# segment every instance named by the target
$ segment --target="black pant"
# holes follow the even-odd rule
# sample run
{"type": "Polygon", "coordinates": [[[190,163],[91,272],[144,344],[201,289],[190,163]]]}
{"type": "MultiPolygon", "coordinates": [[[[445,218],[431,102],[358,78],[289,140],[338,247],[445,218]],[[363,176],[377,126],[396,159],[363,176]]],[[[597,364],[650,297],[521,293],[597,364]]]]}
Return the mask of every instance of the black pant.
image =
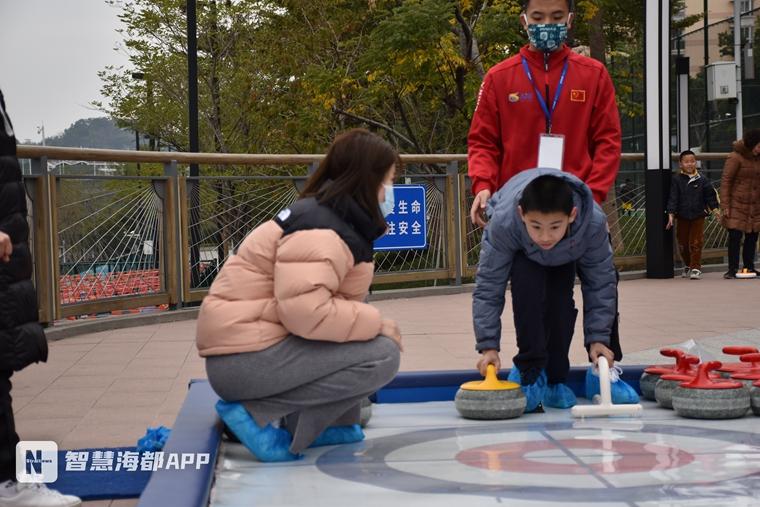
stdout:
{"type": "Polygon", "coordinates": [[[531,377],[535,378],[541,369],[546,369],[548,383],[565,383],[570,366],[568,355],[578,311],[575,307],[573,293],[576,271],[575,262],[553,267],[541,265],[527,258],[524,253],[518,252],[514,258],[511,277],[512,306],[517,339],[518,353],[513,359],[513,363],[523,374],[523,383],[531,383],[531,377]]]}
{"type": "Polygon", "coordinates": [[[734,229],[729,229],[728,254],[729,272],[736,273],[739,268],[739,252],[742,239],[742,235],[744,235],[744,242],[742,252],[743,267],[749,270],[753,270],[756,251],[756,246],[758,239],[758,233],[743,233],[742,231],[734,229]]]}
{"type": "Polygon", "coordinates": [[[15,480],[16,476],[15,465],[15,449],[19,439],[15,431],[15,427],[10,393],[11,389],[11,385],[10,378],[13,372],[0,370],[0,483],[10,479],[15,480]]]}

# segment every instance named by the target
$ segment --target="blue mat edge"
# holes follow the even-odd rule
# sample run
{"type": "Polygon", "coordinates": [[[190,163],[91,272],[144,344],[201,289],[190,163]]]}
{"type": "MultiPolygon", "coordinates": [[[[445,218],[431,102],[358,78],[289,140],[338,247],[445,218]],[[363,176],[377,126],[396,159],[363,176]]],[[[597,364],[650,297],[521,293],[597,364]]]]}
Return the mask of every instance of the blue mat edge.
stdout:
{"type": "MultiPolygon", "coordinates": [[[[453,370],[445,371],[405,372],[399,374],[387,385],[370,398],[377,403],[399,403],[453,400],[456,392],[462,383],[483,378],[474,370],[453,370]]],[[[567,384],[578,397],[585,397],[585,378],[588,367],[572,367],[568,375],[567,384]]],[[[626,366],[623,370],[622,378],[639,392],[639,379],[645,366],[626,366]]],[[[505,379],[509,372],[508,368],[499,373],[500,378],[505,379]]]]}
{"type": "Polygon", "coordinates": [[[205,379],[200,380],[195,379],[190,381],[188,394],[175,421],[174,426],[163,450],[165,454],[174,453],[210,453],[209,464],[197,470],[193,468],[178,471],[161,469],[154,471],[139,500],[138,507],[152,506],[159,507],[178,505],[190,507],[207,505],[216,465],[218,450],[220,445],[223,426],[215,411],[214,406],[218,398],[205,379]]]}
{"type": "MultiPolygon", "coordinates": [[[[138,502],[138,507],[165,507],[169,505],[181,505],[185,507],[207,507],[223,430],[223,426],[213,407],[218,398],[205,379],[195,379],[190,382],[188,393],[163,452],[192,453],[210,453],[210,464],[199,470],[192,469],[177,471],[159,469],[153,473],[138,502]]],[[[400,403],[453,400],[454,394],[461,383],[482,378],[478,373],[472,370],[401,372],[389,384],[372,396],[373,401],[380,403],[400,403]]],[[[567,383],[578,396],[584,396],[583,390],[587,367],[573,367],[570,371],[567,383]]],[[[645,366],[625,366],[622,378],[639,391],[638,381],[645,366]]],[[[509,370],[503,370],[500,376],[505,379],[509,370]]]]}

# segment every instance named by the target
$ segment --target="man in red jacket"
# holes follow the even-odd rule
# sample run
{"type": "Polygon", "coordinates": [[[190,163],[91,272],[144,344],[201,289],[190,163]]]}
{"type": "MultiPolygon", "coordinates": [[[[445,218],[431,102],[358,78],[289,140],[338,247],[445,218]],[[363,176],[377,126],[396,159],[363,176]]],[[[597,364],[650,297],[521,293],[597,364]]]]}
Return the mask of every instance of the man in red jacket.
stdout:
{"type": "MultiPolygon", "coordinates": [[[[540,166],[557,168],[575,175],[591,188],[595,202],[602,203],[618,174],[621,151],[621,129],[612,81],[604,66],[597,61],[574,53],[564,43],[573,20],[572,0],[524,0],[521,21],[531,41],[518,54],[494,66],[487,74],[481,87],[468,138],[468,163],[475,197],[470,216],[474,224],[485,228],[484,212],[489,198],[517,173],[540,166]]],[[[522,267],[543,272],[543,284],[538,280],[530,299],[519,303],[530,308],[542,308],[554,287],[568,286],[571,294],[576,274],[575,262],[549,268],[533,265],[522,267]]],[[[547,347],[547,365],[567,364],[572,333],[555,333],[547,347]]],[[[567,408],[575,404],[575,396],[567,389],[561,390],[562,378],[548,384],[541,403],[558,408],[567,408]]],[[[523,386],[539,385],[544,372],[515,370],[510,372],[510,380],[519,380],[523,386]]],[[[615,318],[611,324],[610,346],[617,362],[622,358],[615,296],[615,318]]],[[[546,321],[557,308],[535,314],[537,322],[546,321]]],[[[587,385],[587,396],[599,391],[598,382],[587,385]]],[[[537,225],[538,229],[551,230],[557,225],[550,222],[537,225]]],[[[494,233],[486,228],[484,242],[494,233]]],[[[534,337],[524,335],[523,340],[531,341],[534,337]]]]}
{"type": "Polygon", "coordinates": [[[520,21],[528,33],[530,44],[522,48],[519,54],[507,59],[490,69],[483,82],[468,137],[468,164],[475,200],[471,210],[471,220],[482,228],[485,224],[483,213],[488,199],[510,178],[521,171],[537,167],[540,135],[548,133],[564,135],[563,170],[576,175],[590,187],[597,203],[604,200],[618,173],[621,153],[621,129],[614,88],[608,72],[600,62],[573,52],[564,42],[573,20],[572,0],[526,0],[520,21]]]}

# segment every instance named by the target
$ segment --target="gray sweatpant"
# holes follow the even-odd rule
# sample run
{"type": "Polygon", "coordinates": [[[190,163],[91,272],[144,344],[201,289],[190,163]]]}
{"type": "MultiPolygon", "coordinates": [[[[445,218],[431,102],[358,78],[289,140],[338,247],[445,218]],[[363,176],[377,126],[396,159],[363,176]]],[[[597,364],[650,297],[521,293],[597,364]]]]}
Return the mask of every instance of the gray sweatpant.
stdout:
{"type": "Polygon", "coordinates": [[[206,357],[206,368],[210,385],[223,400],[241,402],[260,426],[283,419],[285,428],[294,436],[290,451],[296,453],[308,447],[327,426],[359,424],[360,401],[387,384],[398,371],[400,359],[398,346],[389,338],[381,335],[370,341],[341,343],[310,340],[291,335],[278,344],[262,351],[206,357]]]}

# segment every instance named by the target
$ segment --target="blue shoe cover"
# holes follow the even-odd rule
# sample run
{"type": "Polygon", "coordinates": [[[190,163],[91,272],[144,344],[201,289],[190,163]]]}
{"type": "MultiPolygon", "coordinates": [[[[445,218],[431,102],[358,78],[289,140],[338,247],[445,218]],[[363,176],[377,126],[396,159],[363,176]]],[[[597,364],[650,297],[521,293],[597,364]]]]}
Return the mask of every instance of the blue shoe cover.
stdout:
{"type": "Polygon", "coordinates": [[[146,435],[139,439],[137,445],[137,451],[141,452],[148,451],[153,451],[153,452],[162,450],[170,434],[171,430],[161,425],[160,427],[154,428],[149,427],[146,432],[146,435]]]}
{"type": "Polygon", "coordinates": [[[577,401],[576,397],[572,390],[564,383],[558,383],[556,384],[548,384],[543,400],[543,404],[546,406],[555,408],[564,409],[570,408],[576,405],[577,401]]]}
{"type": "Polygon", "coordinates": [[[521,379],[521,375],[517,367],[513,366],[510,370],[507,380],[520,384],[522,390],[526,397],[526,404],[525,413],[535,412],[541,405],[545,393],[547,382],[545,371],[542,370],[534,383],[527,385],[522,385],[521,379]]]}
{"type": "Polygon", "coordinates": [[[521,378],[520,373],[517,367],[513,365],[509,372],[509,374],[507,380],[519,384],[521,384],[521,378]]]}
{"type": "Polygon", "coordinates": [[[275,428],[268,424],[266,427],[262,428],[258,426],[253,418],[241,403],[227,402],[219,400],[215,407],[218,414],[230,430],[251,453],[262,462],[272,462],[293,461],[301,458],[302,455],[290,453],[289,448],[293,438],[285,429],[275,428]]]}
{"type": "Polygon", "coordinates": [[[614,404],[634,404],[639,403],[640,399],[638,393],[627,383],[621,379],[616,382],[611,384],[611,397],[614,404]]]}
{"type": "Polygon", "coordinates": [[[364,440],[365,436],[359,424],[353,424],[355,425],[339,426],[334,426],[326,428],[314,441],[309,447],[314,447],[332,445],[337,445],[358,442],[364,440]]]}
{"type": "MultiPolygon", "coordinates": [[[[620,378],[622,371],[616,364],[610,370],[610,393],[613,404],[635,404],[639,402],[639,396],[634,389],[620,378]]],[[[595,366],[590,366],[586,374],[586,380],[585,384],[586,398],[590,400],[596,395],[600,394],[600,383],[598,374],[595,370],[595,366]]]]}

